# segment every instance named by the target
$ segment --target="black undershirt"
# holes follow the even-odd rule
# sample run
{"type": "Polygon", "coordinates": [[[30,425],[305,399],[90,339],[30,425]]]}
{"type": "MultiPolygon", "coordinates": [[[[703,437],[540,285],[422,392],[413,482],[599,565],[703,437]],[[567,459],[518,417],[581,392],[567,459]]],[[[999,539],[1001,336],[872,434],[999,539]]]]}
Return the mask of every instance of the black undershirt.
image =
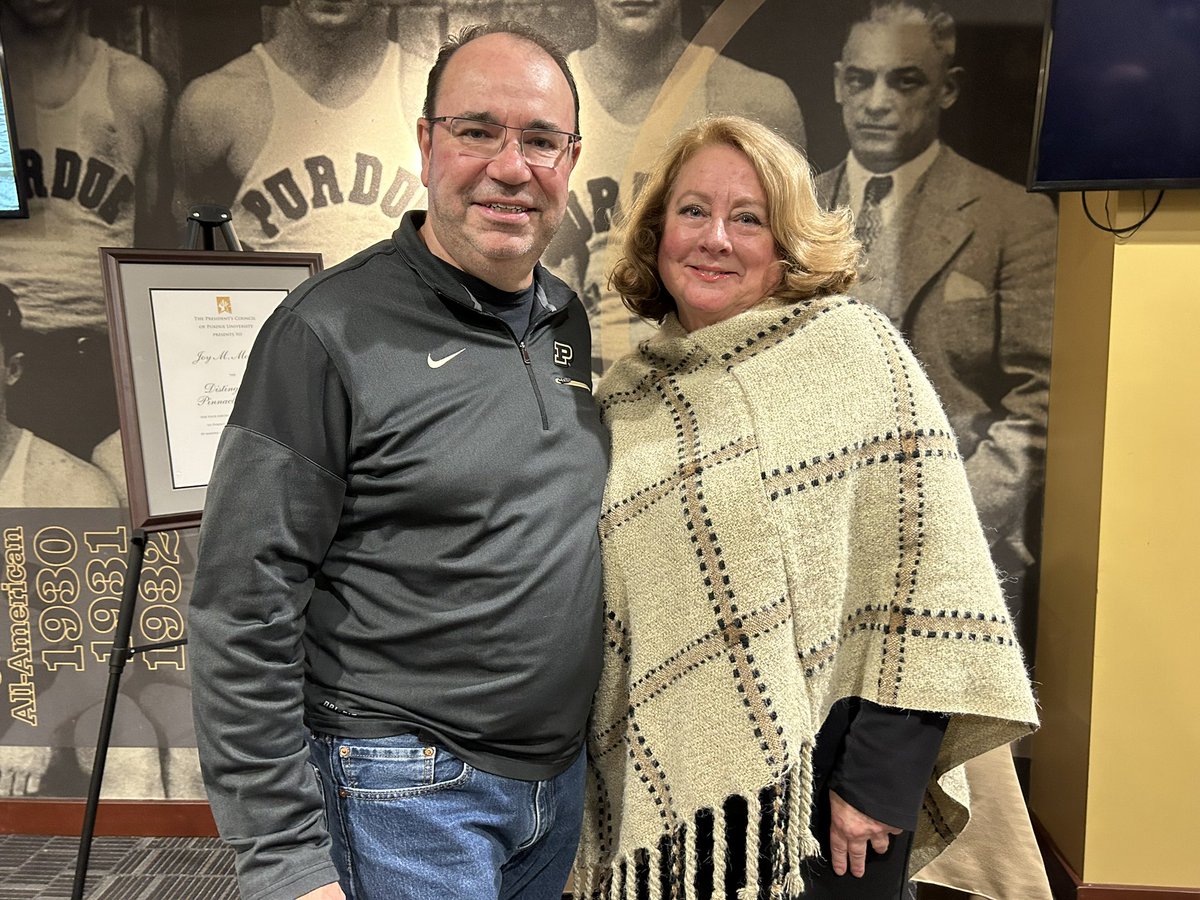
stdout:
{"type": "Polygon", "coordinates": [[[465,287],[487,312],[497,316],[505,322],[518,340],[523,339],[526,334],[531,321],[536,289],[536,284],[533,280],[528,287],[516,292],[504,291],[475,276],[460,269],[438,258],[438,263],[461,284],[465,287]]]}

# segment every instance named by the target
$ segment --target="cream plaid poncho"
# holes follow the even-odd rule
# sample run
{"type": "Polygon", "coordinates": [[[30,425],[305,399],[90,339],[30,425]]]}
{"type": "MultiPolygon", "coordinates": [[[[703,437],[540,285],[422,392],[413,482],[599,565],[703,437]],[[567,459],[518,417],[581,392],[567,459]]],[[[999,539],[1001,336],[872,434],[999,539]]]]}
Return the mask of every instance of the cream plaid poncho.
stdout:
{"type": "MultiPolygon", "coordinates": [[[[748,312],[688,334],[670,314],[657,335],[612,369],[597,394],[612,435],[613,459],[600,524],[605,570],[606,654],[590,727],[587,807],[575,876],[576,897],[633,897],[635,861],[671,872],[672,891],[695,895],[697,811],[714,813],[714,896],[724,897],[724,799],[739,794],[750,803],[747,857],[757,856],[759,812],[772,816],[770,897],[789,897],[802,892],[800,860],[818,851],[809,827],[812,742],[833,701],[853,694],[887,706],[952,714],[921,812],[911,862],[914,871],[947,846],[969,819],[963,761],[1030,732],[1038,722],[1027,674],[972,502],[961,459],[938,399],[909,349],[881,313],[837,295],[804,302],[765,301],[748,312]],[[760,811],[760,789],[774,799],[760,811]]],[[[757,896],[757,876],[752,865],[745,897],[757,896]]],[[[661,897],[658,880],[651,878],[651,898],[661,897]]]]}

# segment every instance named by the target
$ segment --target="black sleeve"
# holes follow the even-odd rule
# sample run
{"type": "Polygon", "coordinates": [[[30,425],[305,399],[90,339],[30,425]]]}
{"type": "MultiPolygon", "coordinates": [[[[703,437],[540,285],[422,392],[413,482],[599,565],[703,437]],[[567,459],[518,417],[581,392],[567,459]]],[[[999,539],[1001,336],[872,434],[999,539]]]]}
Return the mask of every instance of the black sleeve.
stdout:
{"type": "Polygon", "coordinates": [[[258,335],[227,424],[241,427],[267,438],[339,479],[345,478],[350,422],[350,403],[343,379],[322,344],[306,323],[289,308],[279,308],[269,318],[258,335]]]}
{"type": "Polygon", "coordinates": [[[889,708],[862,699],[847,731],[842,751],[834,767],[829,787],[855,808],[878,821],[910,831],[915,830],[919,809],[949,720],[944,714],[889,708]]]}

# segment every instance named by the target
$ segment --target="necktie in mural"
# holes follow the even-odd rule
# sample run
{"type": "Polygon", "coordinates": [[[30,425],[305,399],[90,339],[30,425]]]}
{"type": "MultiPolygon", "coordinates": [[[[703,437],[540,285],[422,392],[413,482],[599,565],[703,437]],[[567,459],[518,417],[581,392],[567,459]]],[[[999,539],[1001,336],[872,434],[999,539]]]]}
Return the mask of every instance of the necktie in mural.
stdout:
{"type": "Polygon", "coordinates": [[[857,219],[856,235],[863,244],[864,251],[869,252],[874,241],[879,235],[883,226],[880,205],[882,201],[890,192],[893,186],[893,178],[889,176],[875,176],[868,180],[864,189],[864,200],[857,219]]]}

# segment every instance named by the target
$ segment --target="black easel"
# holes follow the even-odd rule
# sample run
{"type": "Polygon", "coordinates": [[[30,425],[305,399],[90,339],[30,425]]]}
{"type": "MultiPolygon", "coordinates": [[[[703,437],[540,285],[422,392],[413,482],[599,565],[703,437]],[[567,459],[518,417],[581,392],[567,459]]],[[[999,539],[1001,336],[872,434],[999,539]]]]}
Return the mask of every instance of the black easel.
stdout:
{"type": "Polygon", "coordinates": [[[186,221],[186,236],[185,249],[215,250],[214,232],[219,226],[229,251],[241,251],[242,247],[234,232],[230,210],[225,207],[206,204],[194,206],[190,209],[186,221]],[[202,246],[197,248],[197,238],[202,238],[202,246]]]}
{"type": "MultiPolygon", "coordinates": [[[[109,655],[109,677],[105,695],[77,857],[72,896],[72,900],[82,900],[107,756],[121,678],[127,661],[137,653],[186,645],[186,639],[135,646],[129,645],[147,537],[144,529],[135,528],[130,539],[126,579],[113,642],[109,655]]],[[[240,251],[242,247],[234,232],[229,208],[212,205],[198,205],[189,209],[186,232],[187,249],[214,250],[214,230],[220,228],[229,250],[240,251]],[[203,248],[196,248],[198,239],[202,239],[203,248]]]]}

